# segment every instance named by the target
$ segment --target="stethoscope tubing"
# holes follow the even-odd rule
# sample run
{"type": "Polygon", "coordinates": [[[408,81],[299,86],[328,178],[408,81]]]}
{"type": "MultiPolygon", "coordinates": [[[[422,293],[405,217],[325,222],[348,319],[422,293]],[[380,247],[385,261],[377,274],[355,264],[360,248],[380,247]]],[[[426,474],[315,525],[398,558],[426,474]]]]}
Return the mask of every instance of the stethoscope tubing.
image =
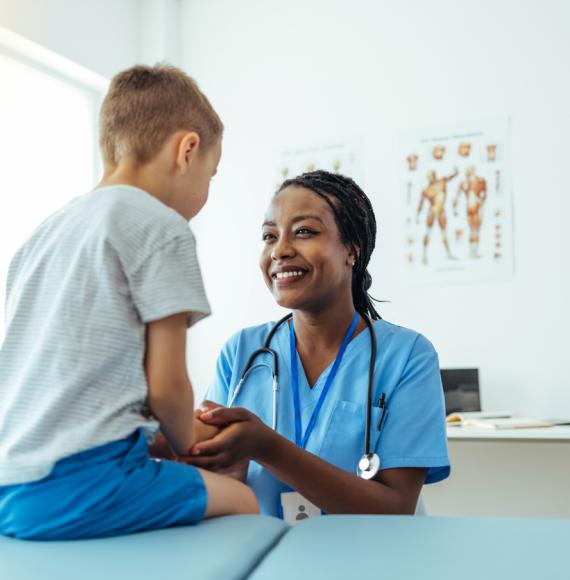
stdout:
{"type": "Polygon", "coordinates": [[[364,316],[364,318],[369,330],[371,342],[371,353],[369,364],[369,373],[366,410],[365,433],[365,455],[370,455],[371,431],[371,420],[373,393],[374,369],[377,351],[377,345],[376,338],[372,322],[368,316],[364,316]]]}
{"type": "MultiPolygon", "coordinates": [[[[270,354],[273,360],[272,374],[273,380],[272,391],[273,389],[273,410],[272,427],[276,432],[277,428],[277,408],[279,387],[278,382],[279,372],[277,352],[271,348],[271,342],[278,329],[285,323],[292,318],[293,314],[289,313],[276,322],[268,334],[262,347],[251,353],[242,372],[240,379],[232,396],[228,403],[228,407],[232,407],[249,373],[253,369],[254,362],[258,355],[265,353],[270,354]]],[[[364,452],[365,456],[369,456],[371,449],[371,422],[374,380],[374,369],[376,360],[377,348],[377,343],[372,320],[367,315],[362,315],[367,325],[369,331],[371,342],[371,347],[368,378],[367,398],[366,407],[364,452]]],[[[385,411],[385,407],[382,411],[384,417],[385,411]]]]}

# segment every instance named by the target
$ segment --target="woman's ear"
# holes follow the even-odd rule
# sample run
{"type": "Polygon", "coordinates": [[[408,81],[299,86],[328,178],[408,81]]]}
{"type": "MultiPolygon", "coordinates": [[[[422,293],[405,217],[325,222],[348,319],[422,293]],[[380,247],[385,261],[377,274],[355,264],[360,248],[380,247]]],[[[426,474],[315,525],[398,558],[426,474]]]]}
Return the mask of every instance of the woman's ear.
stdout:
{"type": "Polygon", "coordinates": [[[359,248],[355,246],[353,246],[348,255],[347,260],[347,264],[353,267],[354,267],[359,256],[359,248]]]}

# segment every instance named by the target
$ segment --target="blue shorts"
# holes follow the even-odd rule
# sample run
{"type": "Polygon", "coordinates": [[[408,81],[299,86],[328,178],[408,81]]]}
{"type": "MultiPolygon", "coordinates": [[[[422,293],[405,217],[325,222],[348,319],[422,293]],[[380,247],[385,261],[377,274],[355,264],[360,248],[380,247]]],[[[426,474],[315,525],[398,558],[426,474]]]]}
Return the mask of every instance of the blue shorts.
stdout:
{"type": "Polygon", "coordinates": [[[150,458],[146,441],[141,429],[126,439],[104,445],[73,455],[58,462],[48,477],[36,482],[0,487],[0,534],[26,539],[53,540],[105,537],[181,525],[197,524],[203,519],[207,503],[207,493],[202,476],[195,467],[165,460],[159,461],[150,458]]]}

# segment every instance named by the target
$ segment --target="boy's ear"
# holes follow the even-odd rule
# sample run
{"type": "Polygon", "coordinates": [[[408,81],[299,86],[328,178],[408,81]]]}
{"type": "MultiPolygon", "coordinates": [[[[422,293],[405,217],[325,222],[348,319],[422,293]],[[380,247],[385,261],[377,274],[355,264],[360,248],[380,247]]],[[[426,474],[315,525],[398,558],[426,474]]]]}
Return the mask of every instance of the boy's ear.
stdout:
{"type": "Polygon", "coordinates": [[[180,172],[185,173],[198,153],[200,142],[200,138],[198,134],[192,131],[183,133],[179,139],[176,160],[176,166],[180,172]]]}

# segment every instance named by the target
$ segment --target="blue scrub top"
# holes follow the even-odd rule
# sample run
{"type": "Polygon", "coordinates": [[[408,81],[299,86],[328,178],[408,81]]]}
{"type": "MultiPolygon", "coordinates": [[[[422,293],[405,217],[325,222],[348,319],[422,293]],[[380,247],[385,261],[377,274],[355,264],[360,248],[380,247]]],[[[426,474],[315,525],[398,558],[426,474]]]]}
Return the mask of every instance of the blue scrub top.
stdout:
{"type": "MultiPolygon", "coordinates": [[[[445,408],[437,354],[431,343],[417,332],[380,320],[373,323],[377,339],[371,435],[371,448],[381,457],[382,469],[406,467],[428,468],[425,484],[444,480],[450,473],[445,423],[445,408]],[[380,413],[377,403],[381,393],[385,393],[388,408],[380,438],[377,429],[380,413]]],[[[349,342],[342,361],[306,446],[306,450],[351,473],[355,473],[357,464],[364,452],[365,415],[371,342],[369,332],[366,328],[349,342]]],[[[262,346],[274,322],[240,330],[225,343],[217,363],[216,376],[206,395],[207,399],[226,405],[236,386],[250,354],[262,346]]],[[[234,404],[248,409],[271,427],[272,421],[272,360],[270,355],[263,354],[258,357],[234,404]]],[[[295,424],[291,377],[289,327],[284,323],[275,334],[271,346],[277,352],[279,361],[279,388],[277,429],[278,433],[295,442],[295,424]]],[[[258,463],[250,462],[247,481],[257,495],[262,513],[277,516],[281,493],[289,488],[258,463]]],[[[302,429],[304,433],[333,363],[325,369],[311,390],[301,362],[298,358],[302,429]]]]}

